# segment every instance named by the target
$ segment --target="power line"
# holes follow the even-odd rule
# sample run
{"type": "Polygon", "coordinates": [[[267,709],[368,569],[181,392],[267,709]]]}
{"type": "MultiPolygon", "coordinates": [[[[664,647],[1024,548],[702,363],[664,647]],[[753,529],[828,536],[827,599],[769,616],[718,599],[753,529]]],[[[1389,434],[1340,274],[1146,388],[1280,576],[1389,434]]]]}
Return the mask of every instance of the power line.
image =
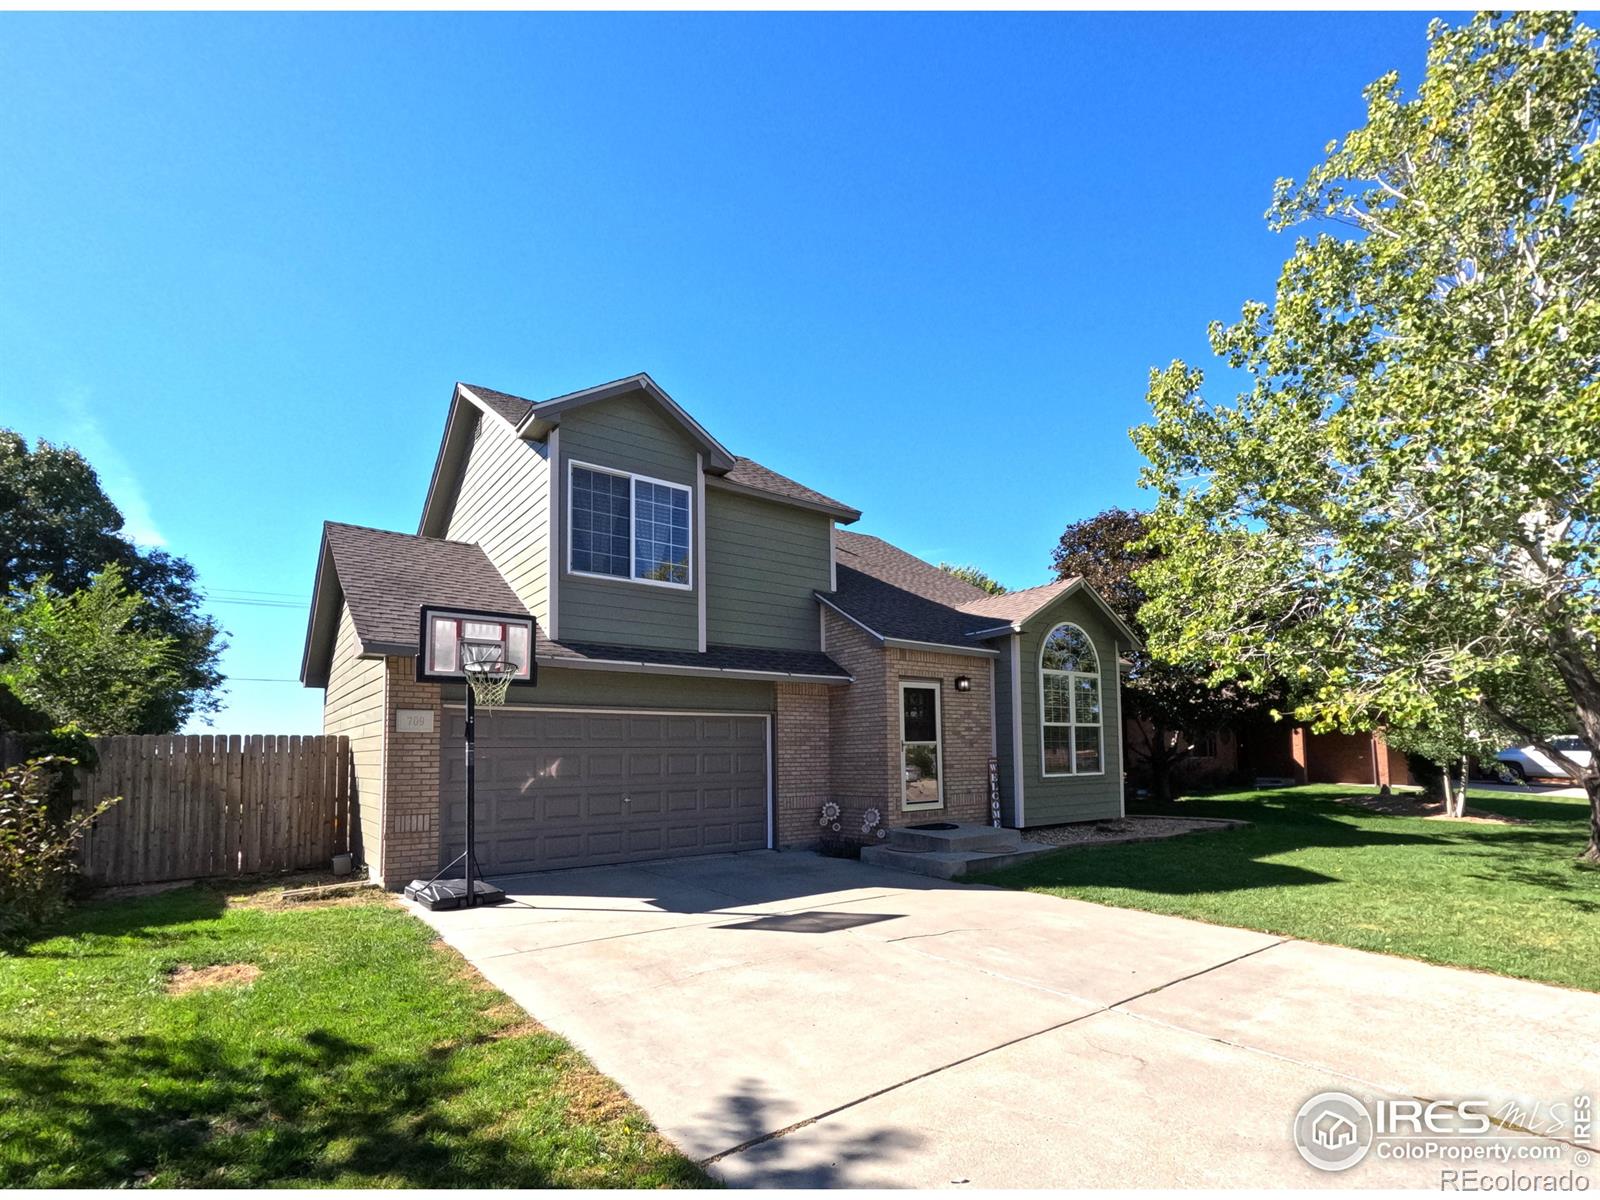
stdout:
{"type": "Polygon", "coordinates": [[[240,606],[305,610],[308,606],[308,602],[302,601],[291,601],[233,598],[208,594],[205,598],[211,604],[231,605],[240,606]]]}
{"type": "Polygon", "coordinates": [[[253,589],[221,587],[213,589],[203,589],[209,592],[226,593],[243,596],[278,597],[295,599],[300,597],[304,594],[299,592],[291,593],[253,589]]]}

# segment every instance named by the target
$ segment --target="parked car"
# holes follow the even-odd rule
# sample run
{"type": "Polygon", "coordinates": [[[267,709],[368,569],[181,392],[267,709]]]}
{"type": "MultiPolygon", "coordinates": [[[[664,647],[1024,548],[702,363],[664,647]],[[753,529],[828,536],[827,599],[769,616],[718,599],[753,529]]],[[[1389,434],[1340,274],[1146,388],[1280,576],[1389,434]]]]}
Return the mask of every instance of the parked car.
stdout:
{"type": "MultiPolygon", "coordinates": [[[[1530,778],[1567,778],[1567,772],[1546,752],[1532,745],[1507,748],[1496,755],[1496,761],[1503,765],[1519,780],[1525,781],[1530,778]]],[[[1580,769],[1588,767],[1592,760],[1592,753],[1580,737],[1571,735],[1548,738],[1548,744],[1563,757],[1580,769]]]]}

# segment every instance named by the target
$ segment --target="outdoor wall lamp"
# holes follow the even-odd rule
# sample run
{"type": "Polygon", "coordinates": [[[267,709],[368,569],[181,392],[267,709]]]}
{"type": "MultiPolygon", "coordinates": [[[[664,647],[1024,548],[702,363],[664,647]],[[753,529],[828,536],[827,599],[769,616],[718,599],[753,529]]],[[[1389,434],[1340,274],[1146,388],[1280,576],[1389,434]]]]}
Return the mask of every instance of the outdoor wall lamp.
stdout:
{"type": "Polygon", "coordinates": [[[954,678],[954,687],[957,692],[968,692],[971,688],[971,680],[969,676],[961,675],[954,678]]]}

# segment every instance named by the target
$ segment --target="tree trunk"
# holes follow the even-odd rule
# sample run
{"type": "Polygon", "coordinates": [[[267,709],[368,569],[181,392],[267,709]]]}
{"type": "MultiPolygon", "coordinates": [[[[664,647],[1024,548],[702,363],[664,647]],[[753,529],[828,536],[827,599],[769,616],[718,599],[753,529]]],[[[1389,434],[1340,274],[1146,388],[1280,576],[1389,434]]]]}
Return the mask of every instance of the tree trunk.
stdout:
{"type": "Polygon", "coordinates": [[[1590,804],[1590,838],[1585,852],[1581,857],[1583,861],[1600,864],[1600,773],[1592,767],[1585,773],[1584,782],[1590,804]]]}
{"type": "Polygon", "coordinates": [[[1458,802],[1459,808],[1457,817],[1466,817],[1469,772],[1469,760],[1464,755],[1460,761],[1459,798],[1458,802]]]}
{"type": "Polygon", "coordinates": [[[1171,766],[1164,758],[1159,762],[1154,760],[1150,762],[1152,798],[1156,805],[1163,808],[1169,807],[1172,803],[1171,786],[1171,766]]]}
{"type": "Polygon", "coordinates": [[[1441,766],[1442,793],[1444,813],[1446,817],[1455,815],[1454,808],[1455,804],[1450,770],[1448,766],[1441,766]]]}

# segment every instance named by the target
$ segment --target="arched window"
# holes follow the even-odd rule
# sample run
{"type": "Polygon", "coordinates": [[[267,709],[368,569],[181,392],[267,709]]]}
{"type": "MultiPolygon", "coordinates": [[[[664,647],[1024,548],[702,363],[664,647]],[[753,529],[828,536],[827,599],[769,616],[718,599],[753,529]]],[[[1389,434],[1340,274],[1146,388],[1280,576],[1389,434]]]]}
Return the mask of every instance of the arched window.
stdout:
{"type": "Polygon", "coordinates": [[[1097,656],[1090,638],[1077,625],[1066,623],[1056,626],[1043,641],[1040,658],[1042,766],[1044,776],[1062,776],[1103,773],[1101,685],[1097,656]]]}

